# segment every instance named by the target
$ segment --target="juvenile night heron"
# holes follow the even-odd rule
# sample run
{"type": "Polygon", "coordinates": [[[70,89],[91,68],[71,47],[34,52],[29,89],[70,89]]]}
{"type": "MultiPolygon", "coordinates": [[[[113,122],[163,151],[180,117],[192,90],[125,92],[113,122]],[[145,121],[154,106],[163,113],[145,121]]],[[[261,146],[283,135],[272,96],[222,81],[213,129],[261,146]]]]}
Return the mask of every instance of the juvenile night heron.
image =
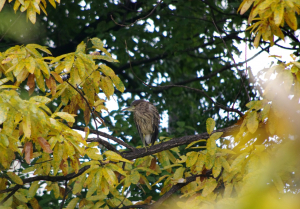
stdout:
{"type": "Polygon", "coordinates": [[[160,121],[160,119],[158,111],[154,105],[144,100],[134,100],[128,108],[123,109],[122,111],[132,111],[134,115],[134,120],[138,131],[143,143],[144,147],[145,147],[150,144],[153,146],[158,136],[158,128],[160,121]]]}

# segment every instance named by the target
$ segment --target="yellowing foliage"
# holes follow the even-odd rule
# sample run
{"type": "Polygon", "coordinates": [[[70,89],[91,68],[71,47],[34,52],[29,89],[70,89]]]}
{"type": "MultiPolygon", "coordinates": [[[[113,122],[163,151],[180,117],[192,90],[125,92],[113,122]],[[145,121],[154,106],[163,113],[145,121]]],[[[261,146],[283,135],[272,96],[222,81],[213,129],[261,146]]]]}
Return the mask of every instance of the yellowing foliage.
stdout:
{"type": "Polygon", "coordinates": [[[284,35],[280,27],[283,27],[285,23],[294,30],[297,30],[297,26],[298,26],[296,14],[300,15],[300,4],[298,0],[243,0],[238,10],[242,16],[251,6],[253,4],[248,20],[249,25],[252,21],[256,21],[253,25],[247,28],[249,31],[249,29],[256,34],[255,36],[254,46],[258,47],[261,38],[265,41],[269,40],[272,46],[274,43],[273,35],[275,35],[284,40],[284,35]]]}

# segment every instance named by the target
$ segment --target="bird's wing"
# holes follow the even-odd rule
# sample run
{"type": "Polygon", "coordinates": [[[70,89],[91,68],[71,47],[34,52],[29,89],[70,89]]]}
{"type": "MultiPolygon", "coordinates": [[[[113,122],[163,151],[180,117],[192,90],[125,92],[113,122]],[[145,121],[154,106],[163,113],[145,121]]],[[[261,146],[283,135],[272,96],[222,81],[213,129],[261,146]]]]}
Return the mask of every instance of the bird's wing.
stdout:
{"type": "Polygon", "coordinates": [[[140,128],[138,121],[137,123],[137,119],[135,115],[134,116],[134,121],[137,128],[139,134],[142,141],[144,141],[144,137],[141,131],[141,126],[140,128]]]}
{"type": "Polygon", "coordinates": [[[151,146],[153,146],[158,136],[159,130],[158,132],[158,127],[154,125],[153,124],[154,133],[152,134],[151,141],[151,146]]]}

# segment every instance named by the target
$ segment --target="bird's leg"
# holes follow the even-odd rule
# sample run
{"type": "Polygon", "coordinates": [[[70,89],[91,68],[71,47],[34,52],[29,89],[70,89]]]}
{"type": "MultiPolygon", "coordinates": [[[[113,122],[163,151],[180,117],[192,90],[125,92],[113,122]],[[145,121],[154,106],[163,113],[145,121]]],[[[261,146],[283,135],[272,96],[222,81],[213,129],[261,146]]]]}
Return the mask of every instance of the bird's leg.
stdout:
{"type": "Polygon", "coordinates": [[[147,146],[145,140],[143,140],[143,145],[145,148],[147,153],[147,146]]]}

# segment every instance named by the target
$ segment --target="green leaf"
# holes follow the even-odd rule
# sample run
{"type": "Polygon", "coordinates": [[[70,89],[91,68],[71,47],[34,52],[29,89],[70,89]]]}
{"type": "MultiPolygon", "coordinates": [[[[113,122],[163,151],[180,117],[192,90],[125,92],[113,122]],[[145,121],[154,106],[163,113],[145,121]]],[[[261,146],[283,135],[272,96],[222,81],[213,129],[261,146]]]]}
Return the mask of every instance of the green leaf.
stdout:
{"type": "Polygon", "coordinates": [[[207,133],[210,134],[212,133],[215,127],[215,122],[212,118],[208,118],[206,121],[206,125],[207,133]]]}
{"type": "Polygon", "coordinates": [[[181,178],[183,178],[183,174],[185,170],[185,168],[183,167],[179,167],[181,168],[177,168],[173,176],[173,180],[177,180],[181,178]]]}

